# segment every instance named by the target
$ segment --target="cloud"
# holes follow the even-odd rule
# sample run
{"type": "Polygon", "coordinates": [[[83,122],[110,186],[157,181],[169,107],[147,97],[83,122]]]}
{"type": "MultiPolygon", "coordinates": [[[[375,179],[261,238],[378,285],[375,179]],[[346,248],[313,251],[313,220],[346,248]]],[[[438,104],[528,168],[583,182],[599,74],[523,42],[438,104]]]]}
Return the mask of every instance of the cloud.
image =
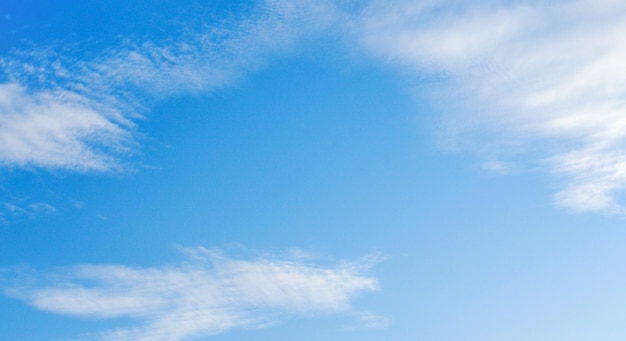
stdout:
{"type": "Polygon", "coordinates": [[[56,207],[44,202],[29,202],[29,200],[19,200],[10,202],[4,201],[0,201],[0,223],[6,223],[17,220],[33,218],[42,215],[48,215],[56,213],[57,209],[56,207]]]}
{"type": "Polygon", "coordinates": [[[152,41],[133,41],[129,38],[88,58],[81,54],[74,44],[48,46],[28,51],[14,51],[11,55],[0,57],[0,149],[0,165],[25,168],[62,169],[72,171],[96,171],[103,172],[124,170],[127,165],[123,162],[137,149],[135,122],[153,101],[180,94],[205,93],[233,84],[244,74],[261,66],[269,55],[288,49],[298,39],[324,27],[333,17],[331,8],[322,2],[270,0],[259,2],[253,10],[234,21],[203,23],[198,31],[185,27],[179,35],[152,41]]]}
{"type": "Polygon", "coordinates": [[[349,45],[422,80],[435,79],[420,88],[431,92],[440,106],[446,141],[486,154],[486,167],[498,170],[489,160],[497,160],[499,165],[524,163],[507,159],[522,156],[563,181],[563,187],[554,195],[558,205],[577,211],[626,212],[619,198],[626,186],[625,119],[626,49],[620,40],[626,33],[626,4],[617,0],[519,1],[492,0],[488,1],[405,0],[360,2],[336,0],[310,1],[265,0],[256,2],[253,8],[234,19],[186,26],[177,34],[158,40],[137,41],[129,38],[86,59],[71,44],[20,52],[0,58],[0,141],[5,147],[0,152],[0,164],[8,167],[57,169],[107,172],[127,169],[129,157],[137,151],[137,122],[154,101],[181,94],[210,92],[235,84],[247,73],[262,67],[274,55],[284,53],[308,38],[322,35],[341,36],[349,45]]]}
{"type": "MultiPolygon", "coordinates": [[[[269,256],[240,259],[231,258],[217,251],[203,248],[186,249],[187,261],[177,265],[147,268],[137,268],[120,265],[82,265],[61,269],[44,275],[24,270],[12,275],[12,284],[5,291],[6,295],[19,299],[38,309],[54,313],[78,317],[109,318],[127,317],[140,321],[140,325],[134,328],[113,330],[94,336],[95,340],[169,340],[187,340],[221,333],[234,328],[262,328],[276,323],[288,316],[313,316],[321,314],[346,314],[351,312],[351,302],[359,293],[379,290],[378,280],[366,274],[377,258],[367,257],[357,262],[344,262],[331,266],[316,265],[297,259],[269,256]]],[[[369,322],[379,323],[383,319],[373,314],[367,314],[362,317],[369,322]]]]}
{"type": "Polygon", "coordinates": [[[488,130],[500,141],[500,149],[527,147],[540,155],[539,164],[566,180],[564,188],[555,195],[558,204],[576,211],[625,212],[617,197],[626,186],[626,63],[626,48],[622,42],[626,32],[626,3],[614,0],[575,0],[555,2],[533,1],[504,2],[396,1],[392,3],[379,1],[372,2],[358,19],[358,33],[367,53],[417,75],[425,75],[443,79],[437,84],[439,100],[458,103],[446,107],[458,110],[447,115],[452,130],[475,129],[481,134],[488,130]]]}
{"type": "Polygon", "coordinates": [[[30,92],[18,84],[5,84],[0,86],[0,162],[5,165],[27,168],[32,167],[61,168],[72,170],[105,170],[113,168],[118,162],[109,152],[117,153],[128,150],[129,134],[126,127],[133,126],[129,121],[116,118],[117,113],[98,110],[99,105],[87,98],[71,92],[62,90],[30,92]]]}
{"type": "Polygon", "coordinates": [[[369,312],[359,312],[354,314],[356,318],[354,323],[350,325],[345,326],[345,330],[353,330],[376,329],[380,329],[387,328],[390,324],[390,320],[386,317],[375,313],[369,312]]]}
{"type": "Polygon", "coordinates": [[[12,203],[4,202],[3,205],[4,209],[14,215],[31,215],[47,213],[53,213],[57,211],[55,207],[49,204],[41,202],[37,202],[31,203],[22,207],[12,203]]]}

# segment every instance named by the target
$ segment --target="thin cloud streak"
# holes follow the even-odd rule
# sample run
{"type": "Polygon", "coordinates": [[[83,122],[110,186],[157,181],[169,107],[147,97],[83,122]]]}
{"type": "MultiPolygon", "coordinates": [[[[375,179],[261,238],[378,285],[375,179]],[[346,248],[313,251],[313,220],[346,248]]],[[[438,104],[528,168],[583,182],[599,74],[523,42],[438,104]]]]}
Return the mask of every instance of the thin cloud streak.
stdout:
{"type": "Polygon", "coordinates": [[[424,74],[444,77],[448,101],[457,101],[466,113],[454,113],[447,115],[455,124],[490,129],[506,141],[502,146],[541,144],[542,163],[552,173],[567,179],[564,189],[555,195],[558,205],[577,211],[625,212],[617,197],[626,186],[626,161],[624,143],[626,139],[626,102],[626,49],[621,42],[626,34],[626,5],[622,2],[609,0],[601,1],[577,0],[558,2],[521,1],[510,3],[495,1],[483,4],[442,1],[415,2],[411,1],[373,2],[357,20],[363,45],[369,53],[389,63],[413,70],[414,74],[424,74]]]}
{"type": "Polygon", "coordinates": [[[24,203],[6,202],[0,202],[0,223],[4,223],[22,218],[30,218],[42,215],[54,214],[57,210],[57,208],[47,203],[41,202],[24,203]]]}
{"type": "Polygon", "coordinates": [[[140,321],[140,325],[134,328],[114,330],[94,336],[94,340],[188,340],[220,333],[236,328],[262,328],[279,322],[287,316],[313,316],[323,314],[351,314],[351,303],[360,293],[380,290],[378,281],[367,274],[373,264],[371,257],[355,262],[345,262],[332,266],[319,266],[296,259],[289,259],[266,256],[249,259],[234,259],[218,252],[202,248],[186,249],[190,256],[186,262],[175,266],[144,268],[136,268],[120,265],[83,265],[62,269],[45,275],[31,272],[18,273],[13,285],[4,291],[6,295],[22,300],[38,309],[54,313],[78,317],[111,318],[127,317],[140,321]]]}

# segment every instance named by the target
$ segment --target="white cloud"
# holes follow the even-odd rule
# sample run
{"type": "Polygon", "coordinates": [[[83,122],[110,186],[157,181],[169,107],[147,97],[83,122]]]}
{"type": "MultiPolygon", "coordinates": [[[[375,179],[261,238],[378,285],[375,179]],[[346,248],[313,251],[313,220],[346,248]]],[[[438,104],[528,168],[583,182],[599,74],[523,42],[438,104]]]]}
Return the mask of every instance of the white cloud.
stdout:
{"type": "Polygon", "coordinates": [[[158,41],[134,42],[128,41],[102,51],[88,60],[76,56],[71,47],[56,46],[37,50],[16,52],[9,56],[0,57],[0,119],[0,165],[18,167],[31,167],[77,171],[107,171],[124,169],[124,158],[137,146],[134,142],[133,125],[143,107],[152,100],[183,93],[205,93],[234,83],[246,72],[259,67],[267,56],[289,48],[297,38],[318,30],[332,20],[332,9],[325,2],[268,0],[259,2],[255,9],[235,22],[205,24],[201,31],[183,34],[158,41]]]}
{"type": "Polygon", "coordinates": [[[61,90],[30,93],[19,84],[5,84],[0,86],[0,160],[1,164],[20,167],[34,167],[61,168],[73,170],[109,170],[118,162],[112,155],[127,150],[129,138],[127,127],[132,126],[128,121],[116,119],[117,113],[99,110],[98,105],[89,99],[72,92],[61,90]]]}
{"type": "MultiPolygon", "coordinates": [[[[201,248],[187,249],[188,261],[175,266],[136,268],[120,265],[83,265],[62,269],[46,275],[20,273],[16,284],[5,290],[5,294],[23,300],[37,309],[70,316],[104,318],[127,317],[141,321],[141,325],[134,328],[108,331],[93,338],[100,340],[169,340],[187,340],[216,334],[235,328],[261,328],[278,322],[287,315],[308,316],[323,314],[350,313],[352,300],[360,293],[379,290],[378,280],[366,274],[373,263],[371,257],[355,262],[345,262],[332,266],[315,265],[298,259],[281,259],[269,256],[246,259],[234,259],[217,252],[201,248]]],[[[379,325],[383,318],[371,313],[363,316],[365,320],[379,325]]]]}
{"type": "Polygon", "coordinates": [[[20,52],[0,59],[4,82],[0,87],[0,143],[0,163],[6,166],[33,167],[79,171],[108,171],[124,168],[124,161],[136,148],[134,123],[152,100],[183,93],[206,93],[236,83],[242,75],[263,66],[269,56],[289,50],[299,41],[318,34],[341,35],[353,46],[360,46],[369,54],[419,78],[433,76],[439,80],[432,87],[444,109],[455,111],[444,115],[447,131],[460,138],[479,136],[477,144],[464,139],[459,145],[475,145],[502,165],[510,163],[506,156],[512,148],[517,154],[526,147],[542,167],[567,181],[555,197],[558,204],[573,210],[624,212],[618,196],[626,186],[624,142],[626,135],[625,101],[626,77],[626,47],[620,42],[626,34],[626,3],[615,0],[519,1],[375,0],[364,3],[338,0],[310,1],[265,0],[258,2],[253,10],[234,21],[213,24],[159,41],[127,42],[104,50],[88,61],[74,56],[70,48],[20,52]],[[485,131],[490,131],[494,140],[484,144],[485,131]]]}
{"type": "Polygon", "coordinates": [[[505,138],[529,145],[537,143],[549,170],[568,179],[566,187],[555,196],[559,204],[574,210],[623,212],[616,195],[626,186],[626,150],[624,146],[626,130],[626,47],[622,42],[626,32],[626,3],[612,0],[597,1],[575,0],[558,2],[526,1],[507,2],[497,1],[481,2],[415,1],[373,2],[359,20],[361,40],[368,52],[392,64],[411,69],[418,74],[443,75],[447,80],[445,89],[449,100],[461,103],[466,114],[458,113],[450,114],[455,124],[488,127],[505,138]]]}

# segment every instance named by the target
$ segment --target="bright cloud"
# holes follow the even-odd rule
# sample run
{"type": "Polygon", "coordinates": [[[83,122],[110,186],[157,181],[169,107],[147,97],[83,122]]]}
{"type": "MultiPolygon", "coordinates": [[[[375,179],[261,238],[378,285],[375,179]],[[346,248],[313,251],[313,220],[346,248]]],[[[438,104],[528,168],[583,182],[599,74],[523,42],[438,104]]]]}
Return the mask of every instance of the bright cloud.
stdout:
{"type": "MultiPolygon", "coordinates": [[[[22,300],[36,308],[59,314],[82,317],[109,318],[127,317],[141,321],[141,325],[134,328],[109,331],[94,338],[100,340],[187,340],[219,333],[235,328],[260,328],[277,322],[286,315],[311,316],[321,314],[351,313],[351,301],[360,293],[379,290],[378,280],[366,274],[375,259],[370,257],[361,261],[340,263],[334,266],[321,266],[308,263],[296,258],[263,257],[248,259],[233,259],[218,252],[201,248],[187,249],[188,261],[175,266],[136,268],[120,265],[82,265],[17,280],[17,284],[5,290],[5,294],[22,300]]],[[[383,318],[369,313],[364,313],[368,319],[379,322],[383,318]]]]}
{"type": "Polygon", "coordinates": [[[99,110],[99,105],[89,99],[72,92],[60,90],[31,93],[18,84],[5,84],[0,87],[0,162],[6,165],[25,167],[63,168],[73,170],[107,170],[113,168],[118,162],[112,155],[127,150],[129,139],[128,127],[133,126],[129,122],[119,118],[118,114],[114,112],[108,113],[104,110],[99,110]]]}
{"type": "Polygon", "coordinates": [[[156,42],[127,42],[105,50],[88,60],[74,56],[71,48],[57,47],[31,51],[20,51],[0,59],[0,146],[0,165],[20,167],[33,167],[79,171],[109,171],[123,168],[123,159],[133,149],[134,121],[147,101],[181,93],[209,92],[215,89],[233,84],[244,73],[258,67],[267,55],[289,48],[295,40],[326,25],[333,17],[331,7],[307,1],[266,1],[259,3],[256,9],[238,22],[215,23],[199,32],[187,33],[156,42]],[[302,20],[305,13],[308,20],[302,20]]]}
{"type": "Polygon", "coordinates": [[[626,33],[626,4],[617,0],[519,1],[414,1],[404,0],[357,3],[349,1],[268,0],[258,2],[254,10],[235,21],[219,23],[161,41],[127,42],[105,50],[91,60],[83,60],[68,53],[39,51],[23,52],[0,59],[5,81],[0,86],[0,163],[6,166],[56,168],[78,171],[108,171],[121,168],[126,157],[136,149],[134,122],[150,101],[182,93],[209,92],[234,83],[245,73],[260,67],[270,55],[286,51],[299,41],[318,34],[340,35],[369,54],[421,78],[434,76],[440,80],[432,87],[438,97],[452,113],[443,115],[451,135],[462,136],[473,130],[480,136],[487,130],[502,143],[479,143],[482,149],[491,147],[488,165],[509,164],[500,159],[512,148],[540,153],[534,159],[549,172],[565,180],[563,188],[555,195],[558,204],[577,211],[625,212],[618,196],[626,188],[625,117],[626,49],[620,40],[626,33]]]}
{"type": "Polygon", "coordinates": [[[576,0],[556,2],[528,1],[506,2],[494,1],[481,3],[438,1],[373,2],[358,21],[362,42],[370,53],[390,63],[401,66],[422,74],[441,75],[448,79],[446,91],[451,101],[464,102],[466,113],[451,114],[457,125],[478,125],[527,144],[540,143],[545,165],[554,173],[569,179],[564,189],[555,196],[559,204],[574,210],[624,212],[616,196],[626,187],[626,115],[626,48],[622,42],[626,32],[626,6],[624,2],[609,0],[599,1],[576,0]]]}

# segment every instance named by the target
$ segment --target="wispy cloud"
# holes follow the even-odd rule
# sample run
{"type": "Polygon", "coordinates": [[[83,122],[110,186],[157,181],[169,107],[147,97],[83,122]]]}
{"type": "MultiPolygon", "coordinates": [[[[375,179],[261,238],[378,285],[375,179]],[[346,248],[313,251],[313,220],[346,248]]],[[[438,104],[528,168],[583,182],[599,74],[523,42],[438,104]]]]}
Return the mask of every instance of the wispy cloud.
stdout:
{"type": "MultiPolygon", "coordinates": [[[[71,45],[60,48],[22,51],[0,58],[3,74],[0,86],[0,161],[4,166],[61,169],[76,171],[111,171],[125,168],[125,162],[136,150],[137,120],[153,100],[184,93],[206,93],[234,84],[246,73],[263,66],[271,55],[289,50],[299,41],[321,33],[347,37],[350,45],[363,47],[366,53],[423,79],[432,76],[439,80],[432,87],[443,103],[442,111],[452,108],[444,119],[453,136],[480,135],[479,149],[490,148],[487,157],[491,165],[505,165],[510,148],[517,152],[529,150],[537,164],[565,181],[563,187],[555,196],[558,204],[577,211],[625,212],[618,195],[626,188],[625,117],[626,49],[620,40],[626,33],[626,5],[618,0],[518,1],[412,1],[406,0],[357,2],[336,0],[314,1],[265,0],[257,2],[255,9],[233,20],[199,25],[176,36],[150,41],[127,41],[105,49],[85,59],[72,51],[71,45]],[[497,143],[482,143],[487,130],[497,143]]],[[[472,145],[463,140],[462,146],[472,145]]]]}
{"type": "Polygon", "coordinates": [[[287,49],[299,38],[326,25],[332,16],[330,7],[321,2],[268,0],[258,3],[254,10],[233,21],[206,23],[197,31],[182,30],[181,35],[153,41],[134,42],[129,40],[103,50],[86,59],[78,54],[72,44],[21,51],[0,58],[0,164],[5,166],[62,169],[74,171],[107,171],[124,169],[124,161],[136,148],[134,123],[152,100],[183,93],[205,93],[235,83],[243,74],[260,66],[268,55],[287,49]]]}
{"type": "MultiPolygon", "coordinates": [[[[247,259],[235,259],[213,250],[194,248],[185,250],[188,256],[185,262],[177,265],[147,268],[136,268],[120,265],[80,265],[43,274],[22,271],[12,275],[13,285],[4,291],[6,295],[20,299],[38,309],[59,314],[82,317],[107,318],[127,317],[140,321],[140,325],[134,328],[113,330],[94,336],[95,340],[187,340],[216,334],[235,328],[260,328],[274,324],[288,316],[313,316],[321,314],[351,314],[351,303],[358,294],[379,289],[378,280],[366,274],[378,258],[367,257],[358,261],[323,266],[306,262],[300,258],[282,258],[274,256],[255,257],[247,259]]],[[[365,322],[379,325],[384,318],[368,313],[362,317],[365,322]]]]}
{"type": "Polygon", "coordinates": [[[114,168],[119,162],[112,156],[128,150],[130,134],[126,128],[133,125],[129,122],[119,118],[116,112],[107,112],[109,108],[100,108],[99,104],[84,96],[62,89],[48,90],[32,92],[15,83],[0,85],[0,158],[0,162],[6,166],[60,168],[72,170],[108,170],[114,168]]]}
{"type": "Polygon", "coordinates": [[[346,330],[353,330],[376,329],[380,329],[387,328],[390,324],[390,320],[386,317],[375,313],[369,312],[359,312],[354,314],[356,318],[352,324],[345,326],[346,330]]]}
{"type": "Polygon", "coordinates": [[[53,214],[53,213],[57,212],[57,208],[47,203],[41,202],[25,202],[0,202],[0,222],[9,222],[18,219],[35,217],[41,215],[53,214]]]}
{"type": "MultiPolygon", "coordinates": [[[[557,203],[573,210],[620,212],[625,211],[616,197],[626,186],[626,101],[626,49],[622,42],[626,32],[626,3],[610,0],[595,1],[579,0],[554,2],[528,1],[451,2],[452,1],[396,1],[392,3],[377,1],[371,4],[359,19],[362,41],[368,52],[392,64],[411,69],[419,74],[443,77],[448,100],[457,102],[461,112],[450,115],[457,126],[487,127],[504,139],[523,145],[541,145],[533,150],[543,154],[542,163],[552,172],[568,179],[564,189],[556,195],[557,203]]],[[[513,145],[504,143],[503,148],[513,145]]]]}

